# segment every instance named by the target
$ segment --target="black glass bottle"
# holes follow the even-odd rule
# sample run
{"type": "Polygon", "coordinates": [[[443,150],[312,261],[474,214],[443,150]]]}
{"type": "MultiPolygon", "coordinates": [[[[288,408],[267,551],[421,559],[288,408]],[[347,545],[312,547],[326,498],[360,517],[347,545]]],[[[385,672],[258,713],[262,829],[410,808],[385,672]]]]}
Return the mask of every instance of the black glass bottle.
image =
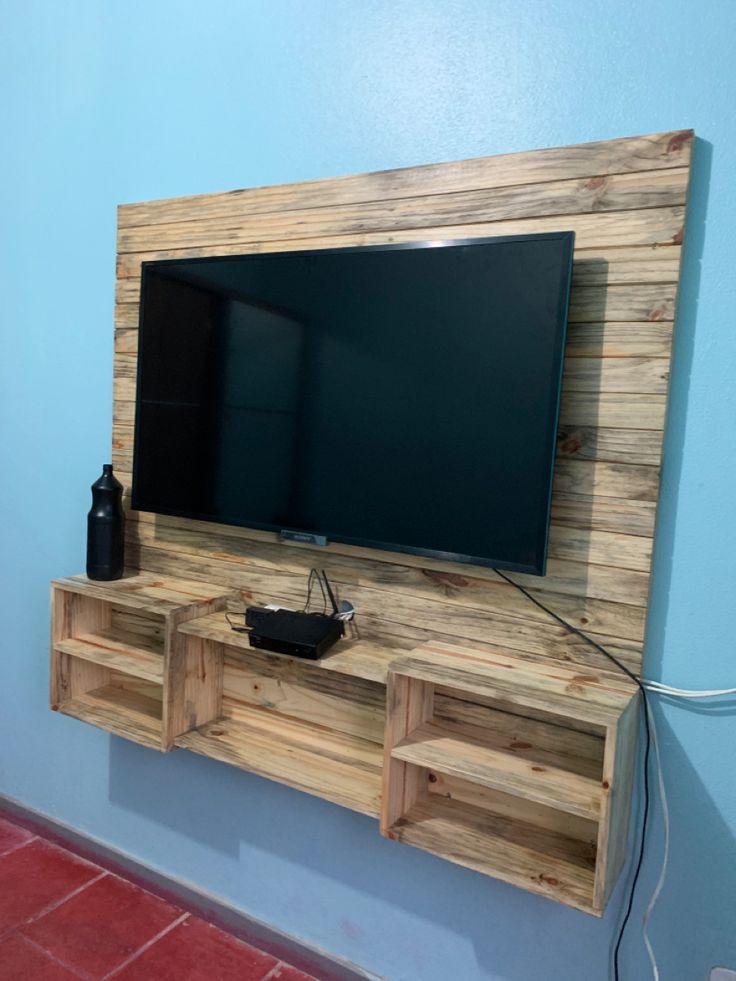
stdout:
{"type": "Polygon", "coordinates": [[[122,578],[124,566],[124,514],[122,504],[122,495],[123,487],[113,474],[112,464],[104,464],[101,477],[92,485],[92,507],[88,515],[87,560],[86,574],[90,579],[107,581],[122,578]]]}

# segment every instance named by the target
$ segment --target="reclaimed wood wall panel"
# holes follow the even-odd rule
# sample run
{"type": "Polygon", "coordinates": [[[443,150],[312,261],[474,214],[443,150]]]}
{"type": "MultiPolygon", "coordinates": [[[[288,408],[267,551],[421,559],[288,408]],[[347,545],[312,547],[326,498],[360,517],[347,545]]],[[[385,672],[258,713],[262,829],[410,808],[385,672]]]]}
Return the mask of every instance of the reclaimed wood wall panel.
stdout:
{"type": "MultiPolygon", "coordinates": [[[[572,230],[576,238],[547,577],[515,576],[536,596],[638,670],[642,655],[670,363],[693,136],[686,130],[604,142],[287,185],[125,205],[119,207],[115,332],[113,462],[127,487],[132,467],[141,261],[176,258],[572,230]]],[[[307,569],[323,565],[342,594],[354,602],[363,639],[401,650],[444,637],[536,660],[541,656],[607,671],[610,665],[526,600],[492,570],[338,544],[322,549],[278,541],[275,535],[254,530],[130,512],[127,559],[132,567],[235,586],[246,601],[302,603],[307,569]]]]}

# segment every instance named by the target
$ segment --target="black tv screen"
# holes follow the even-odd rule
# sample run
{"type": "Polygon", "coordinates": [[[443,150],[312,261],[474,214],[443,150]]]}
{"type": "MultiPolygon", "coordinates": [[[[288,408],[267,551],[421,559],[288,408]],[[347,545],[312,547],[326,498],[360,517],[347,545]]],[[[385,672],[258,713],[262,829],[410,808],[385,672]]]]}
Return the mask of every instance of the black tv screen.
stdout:
{"type": "Polygon", "coordinates": [[[329,540],[544,574],[573,245],[573,232],[536,235],[147,262],[143,263],[132,506],[136,509],[329,540]]]}

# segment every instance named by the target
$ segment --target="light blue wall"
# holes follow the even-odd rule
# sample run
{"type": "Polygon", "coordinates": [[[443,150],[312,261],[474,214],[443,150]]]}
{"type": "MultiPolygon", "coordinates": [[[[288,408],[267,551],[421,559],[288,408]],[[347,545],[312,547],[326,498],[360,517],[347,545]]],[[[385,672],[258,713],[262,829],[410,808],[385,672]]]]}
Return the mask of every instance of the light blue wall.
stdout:
{"type": "MultiPolygon", "coordinates": [[[[0,412],[0,560],[2,564],[2,654],[0,658],[0,789],[169,873],[183,877],[279,927],[398,981],[603,981],[621,894],[601,922],[379,838],[371,820],[183,752],[163,758],[47,711],[47,581],[83,567],[88,486],[109,454],[116,203],[542,147],[692,126],[699,135],[668,432],[647,658],[648,673],[689,686],[736,685],[733,633],[736,327],[735,68],[736,7],[726,0],[621,0],[606,5],[583,0],[149,0],[3,1],[0,31],[0,306],[2,317],[0,412]]],[[[709,712],[669,705],[659,714],[673,821],[671,874],[652,928],[666,981],[700,981],[713,963],[736,963],[736,774],[733,714],[725,707],[709,712]]],[[[636,924],[625,947],[626,981],[649,977],[636,924]]],[[[644,879],[651,886],[662,839],[653,833],[644,879]]]]}

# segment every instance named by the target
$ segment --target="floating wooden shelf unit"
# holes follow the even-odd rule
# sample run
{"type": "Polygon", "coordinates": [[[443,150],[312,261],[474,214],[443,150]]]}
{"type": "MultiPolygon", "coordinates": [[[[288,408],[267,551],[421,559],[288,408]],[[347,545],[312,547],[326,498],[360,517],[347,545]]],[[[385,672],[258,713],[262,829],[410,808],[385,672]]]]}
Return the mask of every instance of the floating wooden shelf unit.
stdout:
{"type": "Polygon", "coordinates": [[[189,618],[203,616],[225,606],[230,589],[141,573],[108,583],[92,581],[81,575],[52,582],[51,706],[57,710],[154,749],[169,750],[176,735],[219,714],[221,687],[213,651],[197,658],[177,632],[177,626],[189,618]]]}
{"type": "MultiPolygon", "coordinates": [[[[384,835],[591,913],[601,914],[623,861],[635,750],[637,688],[600,653],[556,622],[490,568],[333,543],[322,549],[281,541],[270,532],[127,510],[126,555],[130,576],[114,584],[89,583],[83,576],[58,581],[53,586],[52,706],[65,713],[156,749],[185,748],[378,818],[384,835]],[[303,662],[254,650],[228,626],[224,611],[272,602],[301,609],[309,569],[324,568],[339,594],[357,609],[360,640],[342,641],[320,662],[303,662]]],[[[125,205],[119,208],[115,331],[113,461],[120,480],[130,489],[134,442],[141,262],[151,260],[574,230],[575,248],[546,576],[514,576],[532,595],[639,672],[642,660],[669,371],[693,142],[692,130],[679,131],[290,185],[125,205]]]]}
{"type": "Polygon", "coordinates": [[[593,913],[601,913],[624,856],[634,746],[636,687],[623,676],[587,673],[550,661],[514,658],[492,650],[428,643],[409,651],[362,641],[344,641],[318,663],[251,649],[246,636],[231,629],[226,617],[227,588],[141,573],[113,583],[93,583],[80,575],[53,583],[52,706],[59,711],[155,749],[184,748],[380,819],[382,834],[593,913]]]}
{"type": "Polygon", "coordinates": [[[593,913],[601,913],[623,862],[636,731],[638,690],[625,678],[602,678],[550,663],[546,665],[439,644],[425,645],[393,663],[388,674],[381,827],[382,834],[593,913]]]}

